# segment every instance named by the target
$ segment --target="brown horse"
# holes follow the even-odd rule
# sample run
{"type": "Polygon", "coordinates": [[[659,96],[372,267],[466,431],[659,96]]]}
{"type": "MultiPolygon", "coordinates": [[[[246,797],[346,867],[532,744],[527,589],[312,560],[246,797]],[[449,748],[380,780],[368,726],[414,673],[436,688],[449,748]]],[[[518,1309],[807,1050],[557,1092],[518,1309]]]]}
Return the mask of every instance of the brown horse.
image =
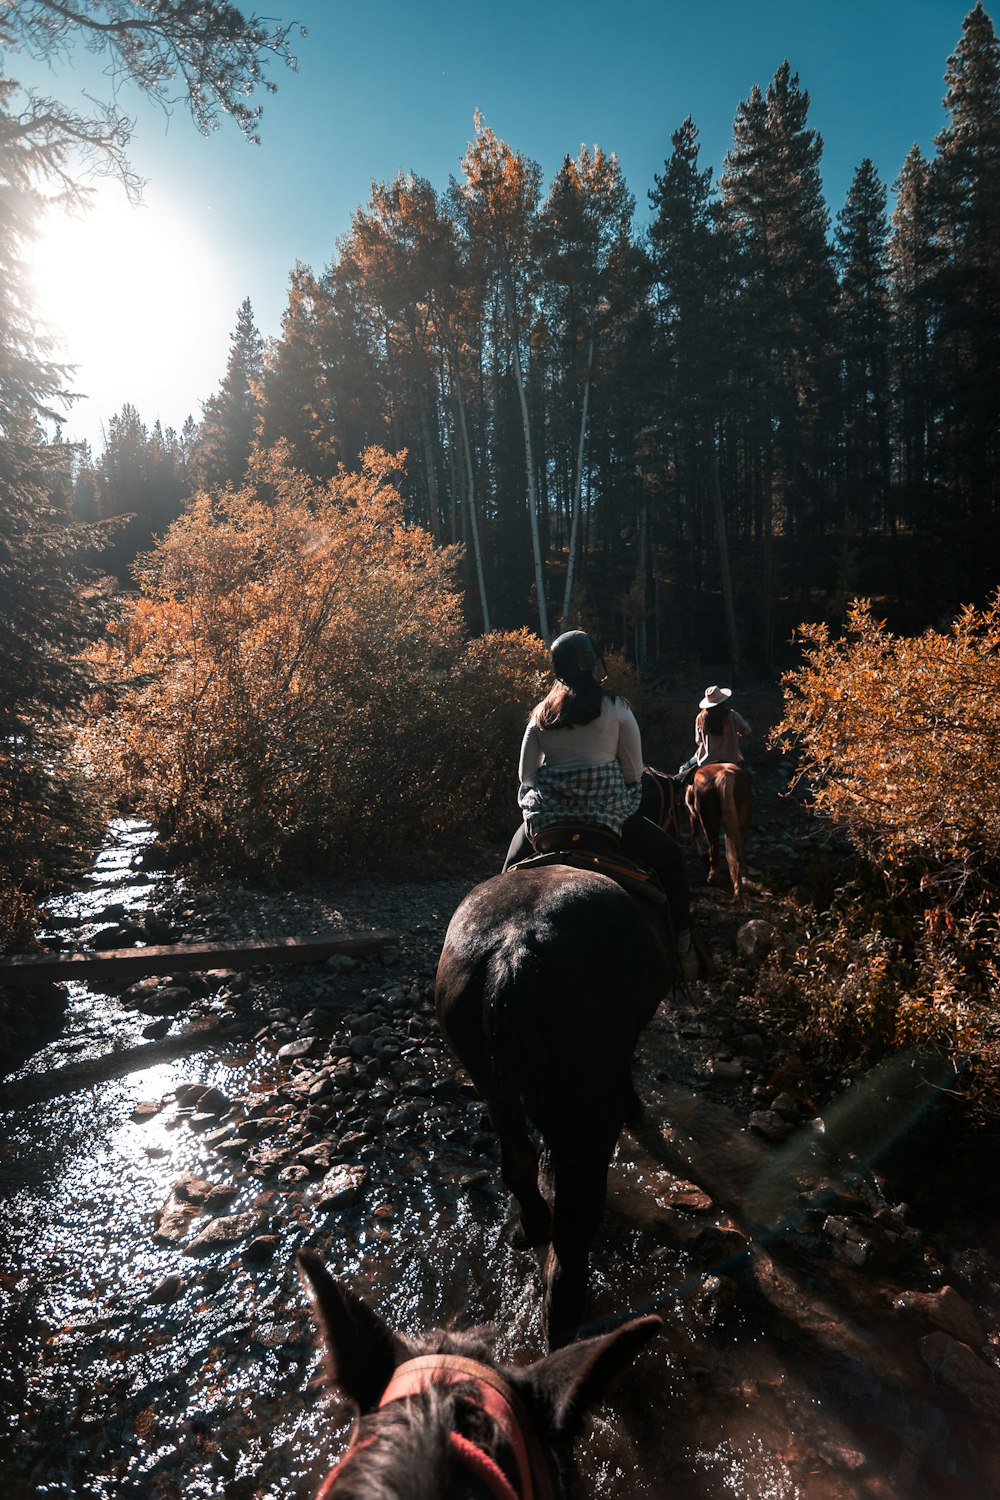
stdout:
{"type": "Polygon", "coordinates": [[[417,1343],[394,1333],[367,1303],[331,1278],[316,1253],[302,1250],[297,1258],[310,1290],[326,1356],[327,1376],[358,1409],[359,1417],[347,1451],[322,1485],[318,1500],[384,1500],[388,1495],[434,1500],[556,1500],[569,1495],[573,1480],[572,1446],[587,1410],[603,1399],[610,1381],[662,1326],[658,1316],[633,1319],[604,1336],[587,1339],[522,1368],[498,1367],[482,1334],[437,1331],[417,1343]]]}
{"type": "Polygon", "coordinates": [[[640,813],[678,841],[680,836],[678,811],[679,793],[677,785],[671,775],[647,765],[642,770],[640,813]]]}
{"type": "Polygon", "coordinates": [[[589,1252],[603,1213],[609,1164],[623,1123],[638,1107],[630,1073],[638,1035],[651,1018],[675,973],[656,919],[649,919],[615,881],[598,872],[555,864],[509,870],[477,886],[458,907],[449,924],[437,971],[436,1004],[440,1026],[485,1102],[500,1145],[501,1174],[518,1207],[517,1239],[524,1245],[546,1247],[542,1318],[550,1348],[568,1341],[579,1327],[586,1299],[589,1252]],[[530,1131],[533,1124],[547,1147],[553,1187],[552,1208],[538,1188],[539,1151],[530,1131]]]}
{"type": "Polygon", "coordinates": [[[742,896],[744,858],[752,807],[752,795],[749,777],[737,764],[720,762],[698,767],[685,791],[685,802],[691,818],[692,836],[697,840],[699,833],[708,844],[708,883],[717,882],[720,869],[719,840],[721,831],[725,833],[727,862],[735,900],[742,896]]]}

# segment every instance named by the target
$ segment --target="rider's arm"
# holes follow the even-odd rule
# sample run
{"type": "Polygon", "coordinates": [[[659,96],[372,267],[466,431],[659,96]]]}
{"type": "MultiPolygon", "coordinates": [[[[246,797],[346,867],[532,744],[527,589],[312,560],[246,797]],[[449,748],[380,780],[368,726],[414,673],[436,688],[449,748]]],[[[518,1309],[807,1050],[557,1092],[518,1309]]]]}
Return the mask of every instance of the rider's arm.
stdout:
{"type": "Polygon", "coordinates": [[[535,775],[543,759],[543,753],[538,729],[533,720],[527,726],[522,741],[519,763],[519,778],[521,785],[534,786],[535,775]]]}
{"type": "Polygon", "coordinates": [[[643,765],[640,730],[631,709],[625,706],[619,729],[618,757],[625,783],[630,785],[640,780],[642,773],[643,765]]]}

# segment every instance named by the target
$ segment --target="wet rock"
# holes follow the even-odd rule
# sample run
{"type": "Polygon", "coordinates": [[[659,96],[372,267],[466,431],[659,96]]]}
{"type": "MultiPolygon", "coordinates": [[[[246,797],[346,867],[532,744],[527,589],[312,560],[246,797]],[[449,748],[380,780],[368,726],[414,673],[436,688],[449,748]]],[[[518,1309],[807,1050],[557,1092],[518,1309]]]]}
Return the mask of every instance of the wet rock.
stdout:
{"type": "Polygon", "coordinates": [[[183,1202],[171,1197],[158,1212],[155,1219],[152,1238],[158,1243],[175,1244],[183,1242],[190,1232],[192,1221],[201,1210],[193,1204],[183,1202]]]}
{"type": "Polygon", "coordinates": [[[336,1166],[323,1179],[316,1190],[315,1201],[320,1207],[346,1207],[359,1200],[367,1182],[369,1174],[365,1166],[358,1164],[336,1166]]]}
{"type": "Polygon", "coordinates": [[[138,1004],[138,1008],[149,1014],[173,1014],[187,1007],[193,998],[190,990],[185,986],[166,986],[144,997],[138,1004]]]}
{"type": "Polygon", "coordinates": [[[920,1315],[939,1329],[962,1343],[979,1348],[986,1342],[986,1332],[973,1310],[954,1288],[947,1285],[934,1292],[905,1292],[896,1297],[892,1304],[895,1311],[907,1316],[920,1315]]]}
{"type": "Polygon", "coordinates": [[[167,1277],[154,1288],[150,1293],[147,1300],[155,1304],[168,1304],[177,1300],[183,1292],[185,1284],[183,1278],[178,1275],[172,1275],[167,1277]]]}
{"type": "Polygon", "coordinates": [[[771,1111],[788,1120],[797,1120],[801,1114],[802,1106],[800,1101],[788,1092],[781,1092],[771,1100],[771,1111]]]}
{"type": "Polygon", "coordinates": [[[466,1174],[459,1177],[459,1186],[465,1189],[487,1185],[491,1179],[491,1175],[489,1171],[485,1169],[481,1169],[466,1174]]]}
{"type": "Polygon", "coordinates": [[[792,1132],[793,1128],[789,1121],[781,1115],[771,1110],[753,1111],[749,1116],[748,1127],[751,1132],[772,1143],[780,1143],[787,1139],[792,1132]]]}
{"type": "Polygon", "coordinates": [[[358,968],[358,960],[350,955],[346,954],[335,954],[326,960],[324,967],[327,972],[337,974],[344,974],[352,972],[358,968]]]}
{"type": "Polygon", "coordinates": [[[314,1035],[301,1037],[286,1043],[279,1048],[277,1054],[278,1059],[284,1061],[290,1061],[311,1056],[318,1050],[320,1043],[319,1039],[314,1035]]]}
{"type": "Polygon", "coordinates": [[[152,1040],[160,1040],[168,1034],[172,1023],[169,1018],[165,1017],[149,1023],[142,1028],[141,1033],[143,1037],[152,1040]]]}
{"type": "Polygon", "coordinates": [[[717,1081],[738,1081],[744,1077],[745,1070],[743,1065],[738,1059],[724,1058],[715,1058],[710,1061],[708,1070],[710,1078],[717,1081]]]}
{"type": "Polygon", "coordinates": [[[958,1394],[982,1417],[995,1425],[1000,1425],[1000,1372],[980,1359],[968,1345],[940,1330],[920,1339],[919,1346],[923,1359],[936,1378],[958,1394]]]}
{"type": "Polygon", "coordinates": [[[288,1185],[292,1185],[307,1180],[312,1174],[312,1170],[308,1165],[301,1163],[293,1163],[281,1169],[277,1175],[279,1182],[288,1185]]]}
{"type": "Polygon", "coordinates": [[[165,944],[171,942],[174,937],[174,929],[169,923],[152,911],[147,911],[142,920],[142,928],[145,936],[152,942],[156,944],[165,944]]]}
{"type": "Polygon", "coordinates": [[[676,1177],[668,1173],[662,1172],[657,1174],[651,1183],[654,1199],[658,1206],[665,1208],[678,1209],[697,1214],[707,1213],[713,1208],[713,1199],[694,1183],[676,1177]]]}
{"type": "Polygon", "coordinates": [[[692,1313],[697,1323],[704,1328],[716,1327],[722,1322],[726,1314],[737,1302],[738,1289],[736,1284],[730,1277],[713,1274],[708,1274],[703,1277],[693,1293],[692,1302],[692,1313]]]}
{"type": "Polygon", "coordinates": [[[276,1252],[280,1243],[279,1235],[266,1234],[256,1236],[246,1245],[241,1253],[243,1261],[250,1264],[263,1264],[270,1260],[276,1252]]]}
{"type": "Polygon", "coordinates": [[[260,1220],[254,1212],[220,1217],[210,1221],[189,1244],[185,1246],[184,1253],[190,1255],[196,1255],[230,1247],[254,1236],[260,1227],[260,1220]]]}
{"type": "Polygon", "coordinates": [[[199,1205],[204,1204],[215,1190],[215,1186],[212,1182],[189,1174],[182,1177],[175,1183],[172,1192],[173,1197],[187,1203],[199,1205]]]}
{"type": "Polygon", "coordinates": [[[203,1084],[181,1084],[175,1091],[175,1098],[181,1109],[190,1109],[198,1113],[218,1117],[227,1113],[232,1107],[232,1102],[220,1089],[203,1084]]]}
{"type": "Polygon", "coordinates": [[[247,1158],[246,1166],[248,1170],[259,1176],[268,1176],[278,1171],[282,1166],[287,1164],[292,1151],[287,1147],[264,1147],[259,1149],[247,1158]]]}
{"type": "Polygon", "coordinates": [[[771,923],[760,919],[752,919],[739,928],[736,935],[736,946],[739,953],[750,962],[751,967],[757,967],[779,946],[780,938],[778,931],[771,923]]]}
{"type": "Polygon", "coordinates": [[[124,1004],[135,1006],[155,992],[160,982],[156,977],[146,977],[128,986],[123,992],[121,998],[124,1004]]]}
{"type": "Polygon", "coordinates": [[[136,1123],[141,1123],[147,1121],[162,1112],[163,1107],[163,1101],[143,1101],[136,1105],[129,1118],[136,1123]]]}

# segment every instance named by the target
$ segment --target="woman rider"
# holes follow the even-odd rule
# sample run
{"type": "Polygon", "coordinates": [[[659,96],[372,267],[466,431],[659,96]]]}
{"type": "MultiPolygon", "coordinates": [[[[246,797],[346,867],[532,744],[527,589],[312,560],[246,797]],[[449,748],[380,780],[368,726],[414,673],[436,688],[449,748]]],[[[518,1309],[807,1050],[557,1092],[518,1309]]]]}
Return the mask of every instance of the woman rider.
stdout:
{"type": "Polygon", "coordinates": [[[697,978],[698,961],[691,942],[689,890],[681,852],[674,840],[639,812],[643,762],[639,726],[626,700],[605,690],[594,673],[599,659],[591,640],[583,631],[573,630],[560,635],[550,649],[556,682],[548,694],[531,712],[520,749],[518,800],[524,821],[511,842],[503,869],[534,854],[530,838],[549,826],[571,823],[606,829],[619,836],[626,854],[655,871],[665,891],[684,978],[697,978]]]}
{"type": "Polygon", "coordinates": [[[709,686],[700,702],[694,728],[695,754],[679,768],[673,780],[683,781],[692,769],[708,764],[729,763],[744,766],[744,759],[740,742],[751,735],[751,726],[730,704],[732,689],[718,686],[709,686]]]}

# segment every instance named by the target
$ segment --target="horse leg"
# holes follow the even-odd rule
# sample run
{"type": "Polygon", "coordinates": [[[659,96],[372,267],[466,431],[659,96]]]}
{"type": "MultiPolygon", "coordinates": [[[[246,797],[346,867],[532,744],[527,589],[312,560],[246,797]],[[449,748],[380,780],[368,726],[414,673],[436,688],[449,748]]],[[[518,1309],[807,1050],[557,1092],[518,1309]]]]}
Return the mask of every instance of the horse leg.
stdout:
{"type": "Polygon", "coordinates": [[[617,1128],[604,1148],[583,1159],[577,1157],[571,1162],[553,1160],[554,1195],[552,1241],[545,1267],[542,1319],[544,1333],[550,1348],[560,1347],[572,1340],[582,1321],[587,1297],[589,1252],[601,1222],[607,1193],[607,1173],[618,1132],[617,1128]]]}
{"type": "Polygon", "coordinates": [[[515,1229],[514,1244],[518,1249],[549,1244],[552,1231],[552,1214],[539,1189],[538,1180],[539,1153],[530,1135],[521,1105],[493,1098],[487,1101],[487,1106],[500,1147],[502,1179],[517,1204],[519,1220],[515,1229]]]}

